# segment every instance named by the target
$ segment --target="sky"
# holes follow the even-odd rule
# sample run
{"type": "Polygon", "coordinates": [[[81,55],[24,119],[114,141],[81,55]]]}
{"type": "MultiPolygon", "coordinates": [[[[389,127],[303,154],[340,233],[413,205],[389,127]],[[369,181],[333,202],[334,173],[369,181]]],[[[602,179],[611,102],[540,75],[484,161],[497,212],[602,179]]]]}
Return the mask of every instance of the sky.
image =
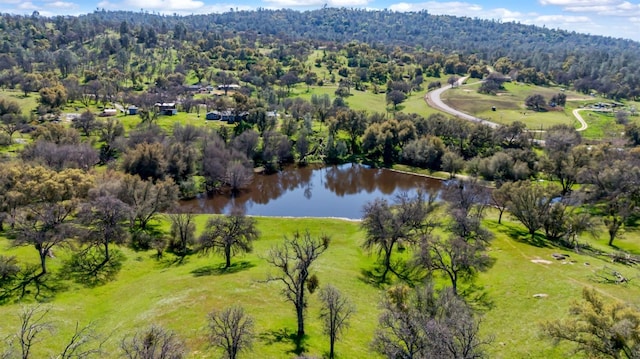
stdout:
{"type": "Polygon", "coordinates": [[[323,6],[373,9],[387,9],[400,12],[426,10],[431,14],[461,16],[543,26],[554,29],[563,29],[583,33],[616,37],[640,41],[640,1],[610,0],[519,0],[514,1],[500,0],[439,1],[385,0],[151,0],[102,0],[94,1],[72,0],[0,0],[0,13],[30,14],[36,11],[45,16],[60,15],[76,15],[91,12],[97,9],[115,10],[146,11],[154,13],[175,14],[185,15],[228,11],[232,9],[247,10],[259,8],[275,9],[286,8],[305,10],[319,8],[323,6]]]}

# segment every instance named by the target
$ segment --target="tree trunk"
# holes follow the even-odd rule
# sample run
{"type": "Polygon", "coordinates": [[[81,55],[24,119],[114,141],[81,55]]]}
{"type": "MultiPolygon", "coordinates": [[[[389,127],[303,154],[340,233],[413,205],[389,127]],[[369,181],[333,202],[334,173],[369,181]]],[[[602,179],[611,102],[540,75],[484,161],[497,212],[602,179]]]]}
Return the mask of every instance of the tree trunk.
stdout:
{"type": "Polygon", "coordinates": [[[456,296],[458,295],[457,290],[457,276],[454,272],[453,274],[449,274],[451,280],[452,290],[454,295],[456,296]]]}
{"type": "Polygon", "coordinates": [[[304,307],[301,303],[300,305],[296,305],[297,317],[297,327],[298,325],[297,332],[297,337],[300,341],[302,339],[305,333],[304,332],[304,307]]]}
{"type": "Polygon", "coordinates": [[[225,245],[225,258],[226,260],[225,269],[229,268],[231,265],[231,246],[227,245],[226,247],[225,245]]]}
{"type": "Polygon", "coordinates": [[[608,244],[609,246],[613,246],[614,238],[615,240],[616,232],[614,231],[609,231],[609,239],[608,244]]]}
{"type": "Polygon", "coordinates": [[[330,336],[330,346],[329,359],[334,359],[334,353],[335,337],[335,332],[332,332],[330,336]]]}
{"type": "Polygon", "coordinates": [[[36,276],[38,277],[42,276],[47,273],[46,262],[47,251],[43,248],[37,244],[36,248],[38,249],[40,258],[41,269],[41,273],[36,276]]]}
{"type": "Polygon", "coordinates": [[[608,245],[613,247],[613,243],[618,231],[619,231],[620,227],[621,227],[622,221],[618,222],[618,221],[614,219],[614,222],[610,224],[609,229],[608,227],[609,238],[608,245]]]}
{"type": "Polygon", "coordinates": [[[504,210],[499,210],[499,213],[498,224],[501,224],[501,221],[504,210]]]}
{"type": "Polygon", "coordinates": [[[105,257],[105,263],[109,261],[110,259],[110,255],[108,242],[106,242],[104,243],[105,257]]]}
{"type": "Polygon", "coordinates": [[[381,276],[381,280],[384,282],[388,273],[389,272],[391,267],[390,258],[392,254],[393,246],[391,246],[388,251],[385,252],[384,265],[384,271],[381,276]]]}

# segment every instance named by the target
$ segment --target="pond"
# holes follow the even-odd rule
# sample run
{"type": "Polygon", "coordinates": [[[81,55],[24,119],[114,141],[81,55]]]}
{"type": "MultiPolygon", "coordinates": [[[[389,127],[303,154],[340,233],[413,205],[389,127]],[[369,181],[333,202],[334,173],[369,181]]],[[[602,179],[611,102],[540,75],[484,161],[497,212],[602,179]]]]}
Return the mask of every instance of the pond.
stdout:
{"type": "Polygon", "coordinates": [[[392,201],[395,196],[402,193],[415,195],[419,189],[426,191],[438,191],[442,184],[440,180],[383,169],[377,169],[355,164],[347,164],[336,166],[322,167],[316,166],[290,167],[278,173],[268,175],[257,174],[249,188],[234,196],[227,194],[218,194],[181,202],[181,207],[196,213],[204,213],[227,214],[235,207],[242,209],[247,215],[297,217],[330,217],[354,219],[361,219],[364,204],[377,198],[384,197],[392,201]]]}

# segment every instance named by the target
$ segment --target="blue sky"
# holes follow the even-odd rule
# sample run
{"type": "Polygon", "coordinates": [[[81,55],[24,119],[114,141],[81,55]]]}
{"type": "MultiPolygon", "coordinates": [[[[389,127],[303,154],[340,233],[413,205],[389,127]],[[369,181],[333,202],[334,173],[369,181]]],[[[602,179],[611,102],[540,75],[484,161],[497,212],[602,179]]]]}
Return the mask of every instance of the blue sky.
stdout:
{"type": "Polygon", "coordinates": [[[90,12],[98,8],[104,8],[110,10],[124,10],[158,12],[170,14],[185,14],[221,12],[231,9],[279,8],[308,9],[318,8],[326,4],[333,7],[349,7],[373,9],[388,9],[396,11],[409,11],[426,10],[432,14],[442,14],[500,20],[504,22],[516,21],[522,23],[571,30],[577,32],[625,38],[640,41],[640,2],[620,0],[541,0],[519,1],[475,0],[463,1],[377,0],[186,0],[104,0],[92,1],[70,0],[0,0],[0,12],[27,14],[38,11],[43,15],[74,15],[90,12]]]}

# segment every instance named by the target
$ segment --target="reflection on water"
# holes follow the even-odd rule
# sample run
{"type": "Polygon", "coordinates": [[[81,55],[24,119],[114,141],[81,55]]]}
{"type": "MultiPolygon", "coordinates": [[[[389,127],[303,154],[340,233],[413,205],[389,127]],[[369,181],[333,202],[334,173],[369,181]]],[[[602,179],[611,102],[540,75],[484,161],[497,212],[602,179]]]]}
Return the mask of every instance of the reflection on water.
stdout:
{"type": "Polygon", "coordinates": [[[357,219],[361,218],[363,204],[380,197],[391,197],[404,192],[415,194],[418,189],[425,191],[438,191],[441,187],[441,181],[414,175],[399,173],[383,169],[374,169],[354,164],[348,164],[339,166],[323,167],[290,167],[278,173],[269,175],[256,175],[251,186],[234,197],[228,194],[220,194],[181,202],[182,207],[197,213],[229,213],[234,206],[243,209],[248,215],[306,217],[335,217],[357,219]]]}

